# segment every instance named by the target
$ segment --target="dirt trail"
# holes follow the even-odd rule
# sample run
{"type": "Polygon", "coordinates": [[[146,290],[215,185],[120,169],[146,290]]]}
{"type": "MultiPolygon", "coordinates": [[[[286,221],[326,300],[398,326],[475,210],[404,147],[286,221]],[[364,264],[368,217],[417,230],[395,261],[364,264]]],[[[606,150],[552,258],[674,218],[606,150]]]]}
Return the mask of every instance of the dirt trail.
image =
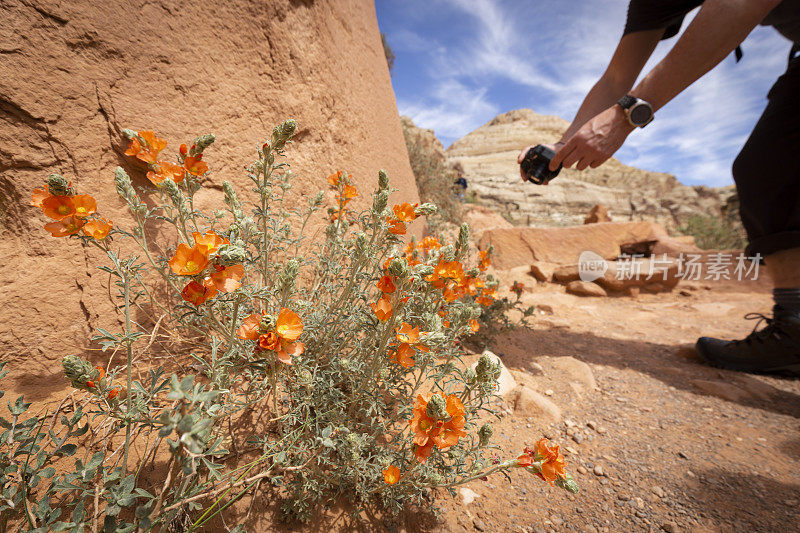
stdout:
{"type": "MultiPolygon", "coordinates": [[[[562,421],[548,424],[517,409],[495,425],[506,457],[533,443],[542,434],[561,444],[569,466],[582,490],[577,496],[547,486],[526,472],[513,472],[511,484],[499,477],[467,485],[480,496],[464,506],[461,493],[446,505],[443,530],[458,531],[796,531],[800,523],[800,380],[740,374],[705,366],[690,349],[699,335],[739,338],[748,334],[756,323],[742,319],[750,311],[769,313],[772,300],[763,283],[737,286],[730,283],[724,286],[682,285],[673,293],[620,298],[584,298],[568,295],[557,285],[540,285],[523,294],[523,302],[543,307],[532,329],[519,329],[500,336],[491,346],[518,380],[548,397],[562,409],[562,421]],[[588,387],[584,366],[574,360],[587,362],[598,387],[588,387]]],[[[514,277],[500,273],[504,283],[514,277]]]]}

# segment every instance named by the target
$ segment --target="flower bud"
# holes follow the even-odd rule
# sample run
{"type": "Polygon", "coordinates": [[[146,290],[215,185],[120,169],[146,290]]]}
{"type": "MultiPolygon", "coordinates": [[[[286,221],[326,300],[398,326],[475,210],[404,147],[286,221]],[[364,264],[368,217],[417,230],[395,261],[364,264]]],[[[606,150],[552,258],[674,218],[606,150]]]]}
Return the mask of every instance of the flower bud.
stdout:
{"type": "Polygon", "coordinates": [[[274,128],[271,136],[270,143],[274,150],[279,150],[283,149],[285,145],[294,134],[298,125],[294,119],[289,119],[274,128]]]}
{"type": "Polygon", "coordinates": [[[488,445],[491,438],[493,434],[493,429],[490,423],[486,423],[478,430],[479,442],[479,447],[485,447],[488,445]]]}
{"type": "Polygon", "coordinates": [[[497,363],[493,362],[491,358],[484,353],[480,357],[476,366],[476,371],[477,381],[482,384],[488,384],[496,382],[500,375],[501,369],[499,362],[497,363]]]}
{"type": "Polygon", "coordinates": [[[425,216],[434,214],[438,211],[438,207],[434,204],[430,203],[424,203],[415,209],[415,214],[419,215],[425,215],[425,216]]]}
{"type": "Polygon", "coordinates": [[[186,214],[185,199],[183,193],[175,182],[170,179],[167,179],[162,182],[162,187],[166,190],[173,204],[181,213],[186,214]]]}
{"type": "Polygon", "coordinates": [[[461,258],[465,254],[468,249],[469,245],[470,230],[467,223],[463,223],[460,228],[458,237],[456,243],[456,252],[458,257],[461,258]]]}
{"type": "Polygon", "coordinates": [[[555,485],[571,493],[576,494],[579,492],[579,488],[577,484],[570,474],[567,474],[565,478],[559,477],[555,480],[555,485]]]}
{"type": "Polygon", "coordinates": [[[427,416],[437,421],[441,420],[445,421],[451,419],[446,409],[446,400],[442,395],[437,394],[432,396],[428,402],[426,410],[427,416]]]}
{"type": "MultiPolygon", "coordinates": [[[[138,195],[133,187],[129,175],[120,167],[116,167],[115,172],[115,185],[117,192],[128,204],[132,212],[146,210],[146,206],[141,201],[138,195]]],[[[167,182],[171,182],[173,180],[164,180],[167,182]]]]}
{"type": "Polygon", "coordinates": [[[273,315],[266,315],[262,317],[261,323],[259,328],[261,332],[267,332],[274,329],[277,321],[276,317],[273,315]]]}
{"type": "Polygon", "coordinates": [[[70,186],[68,181],[62,176],[56,173],[48,175],[48,190],[50,194],[57,196],[71,196],[75,194],[75,192],[70,186]]]}
{"type": "Polygon", "coordinates": [[[218,249],[216,253],[216,263],[222,266],[229,266],[242,263],[246,260],[247,256],[246,252],[243,246],[232,244],[222,244],[218,249]]]}
{"type": "Polygon", "coordinates": [[[296,278],[299,272],[299,261],[292,259],[287,261],[283,269],[278,276],[278,290],[288,295],[288,292],[294,287],[296,278]]]}
{"type": "Polygon", "coordinates": [[[73,384],[77,383],[85,383],[88,378],[90,377],[92,369],[91,365],[83,359],[74,355],[68,355],[62,358],[62,364],[65,375],[73,384]]]}
{"type": "Polygon", "coordinates": [[[465,370],[464,375],[464,379],[466,384],[471,385],[475,383],[476,381],[476,375],[475,370],[474,370],[470,367],[465,370]]]}
{"type": "Polygon", "coordinates": [[[388,273],[393,276],[402,279],[404,279],[408,273],[407,263],[403,258],[394,257],[391,261],[388,267],[388,273]]]}
{"type": "Polygon", "coordinates": [[[223,181],[224,200],[226,204],[230,207],[232,211],[236,212],[241,210],[241,205],[238,199],[238,197],[232,185],[229,181],[223,181]]]}
{"type": "Polygon", "coordinates": [[[441,250],[441,254],[445,261],[449,262],[455,260],[455,248],[451,245],[446,245],[441,250]]]}
{"type": "Polygon", "coordinates": [[[122,130],[122,134],[126,139],[131,140],[138,137],[138,133],[135,131],[127,128],[122,130]]]}
{"type": "Polygon", "coordinates": [[[475,268],[468,269],[466,273],[469,277],[475,278],[479,276],[480,275],[480,271],[476,266],[475,268]]]}
{"type": "Polygon", "coordinates": [[[357,235],[355,245],[358,255],[365,255],[367,250],[368,240],[367,235],[363,232],[361,232],[357,235]]]}
{"type": "Polygon", "coordinates": [[[414,275],[421,277],[425,277],[431,275],[434,271],[434,267],[424,264],[418,264],[413,269],[414,275]]]}
{"type": "Polygon", "coordinates": [[[379,189],[382,191],[388,190],[389,184],[389,179],[386,171],[381,169],[378,173],[379,178],[378,183],[379,189]]]}
{"type": "Polygon", "coordinates": [[[215,134],[205,134],[195,139],[193,145],[189,151],[189,155],[194,156],[200,154],[209,146],[215,141],[215,134]]]}
{"type": "Polygon", "coordinates": [[[322,203],[324,199],[324,195],[323,191],[319,191],[311,200],[310,203],[313,207],[317,207],[322,204],[322,203]]]}
{"type": "Polygon", "coordinates": [[[387,190],[381,190],[374,195],[372,211],[374,214],[379,215],[383,213],[388,205],[389,193],[387,190]]]}
{"type": "Polygon", "coordinates": [[[308,369],[304,369],[297,373],[297,383],[302,387],[308,389],[312,387],[313,383],[313,375],[308,369]]]}

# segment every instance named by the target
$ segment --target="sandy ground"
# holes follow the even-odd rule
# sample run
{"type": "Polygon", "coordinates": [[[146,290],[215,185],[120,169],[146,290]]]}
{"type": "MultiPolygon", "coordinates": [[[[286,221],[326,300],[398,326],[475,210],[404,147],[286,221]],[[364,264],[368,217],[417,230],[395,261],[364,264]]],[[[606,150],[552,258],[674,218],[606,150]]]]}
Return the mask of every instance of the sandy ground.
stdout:
{"type": "Polygon", "coordinates": [[[465,506],[460,493],[445,505],[446,511],[437,528],[450,531],[798,531],[800,526],[800,379],[740,374],[703,365],[691,348],[699,335],[740,338],[748,334],[756,322],[744,320],[744,314],[755,311],[769,313],[772,303],[765,284],[683,284],[673,293],[615,298],[584,298],[566,294],[560,286],[540,284],[522,296],[525,302],[543,307],[532,329],[516,329],[495,339],[491,346],[519,381],[548,396],[562,409],[562,421],[548,424],[515,410],[495,426],[506,457],[533,443],[542,434],[561,444],[570,469],[582,489],[576,496],[551,488],[527,472],[513,472],[510,483],[500,476],[466,486],[480,496],[465,506]],[[579,372],[570,376],[568,357],[588,363],[597,386],[593,391],[579,372]],[[542,366],[543,375],[530,367],[532,361],[542,366]]]}

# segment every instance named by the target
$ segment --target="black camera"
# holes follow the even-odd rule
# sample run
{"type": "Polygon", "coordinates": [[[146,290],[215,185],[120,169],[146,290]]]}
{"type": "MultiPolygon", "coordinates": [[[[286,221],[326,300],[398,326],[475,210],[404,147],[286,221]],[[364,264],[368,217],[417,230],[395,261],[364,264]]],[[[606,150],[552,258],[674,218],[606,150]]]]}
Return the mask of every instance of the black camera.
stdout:
{"type": "Polygon", "coordinates": [[[561,165],[554,171],[549,170],[549,165],[555,154],[553,150],[543,145],[538,145],[529,149],[520,165],[521,169],[527,180],[539,185],[548,182],[556,177],[562,169],[561,165]]]}

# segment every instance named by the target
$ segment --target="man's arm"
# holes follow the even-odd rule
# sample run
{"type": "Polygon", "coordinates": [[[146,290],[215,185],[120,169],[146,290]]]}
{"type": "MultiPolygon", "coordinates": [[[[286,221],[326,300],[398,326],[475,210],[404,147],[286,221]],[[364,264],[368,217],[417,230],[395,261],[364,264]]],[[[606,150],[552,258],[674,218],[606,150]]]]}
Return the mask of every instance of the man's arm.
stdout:
{"type": "MultiPolygon", "coordinates": [[[[592,88],[584,99],[572,122],[559,141],[556,146],[564,144],[589,120],[618,101],[624,94],[630,90],[647,61],[651,55],[663,33],[663,29],[657,29],[629,34],[622,37],[605,72],[592,88]]],[[[518,158],[518,163],[520,163],[531,146],[522,150],[518,158]]]]}
{"type": "MultiPolygon", "coordinates": [[[[691,84],[710,70],[738,46],[759,22],[778,4],[781,0],[706,0],[697,15],[673,48],[661,62],[632,90],[631,94],[647,101],[656,109],[660,108],[691,84]]],[[[577,163],[576,169],[582,170],[589,166],[595,168],[612,156],[621,146],[634,128],[627,121],[621,108],[613,104],[578,129],[558,151],[549,166],[552,170],[563,164],[565,168],[577,163]]]]}

